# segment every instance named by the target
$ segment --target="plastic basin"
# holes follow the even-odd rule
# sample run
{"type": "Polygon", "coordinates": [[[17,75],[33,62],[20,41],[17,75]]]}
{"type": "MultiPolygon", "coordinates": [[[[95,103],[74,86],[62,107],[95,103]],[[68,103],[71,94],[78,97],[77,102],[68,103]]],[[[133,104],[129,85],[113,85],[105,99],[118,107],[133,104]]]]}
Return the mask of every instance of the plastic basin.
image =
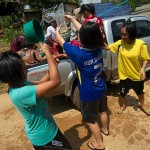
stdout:
{"type": "Polygon", "coordinates": [[[23,25],[23,30],[26,37],[30,42],[34,44],[39,42],[41,42],[39,41],[44,42],[45,39],[42,27],[41,26],[37,20],[34,19],[28,22],[23,25]]]}

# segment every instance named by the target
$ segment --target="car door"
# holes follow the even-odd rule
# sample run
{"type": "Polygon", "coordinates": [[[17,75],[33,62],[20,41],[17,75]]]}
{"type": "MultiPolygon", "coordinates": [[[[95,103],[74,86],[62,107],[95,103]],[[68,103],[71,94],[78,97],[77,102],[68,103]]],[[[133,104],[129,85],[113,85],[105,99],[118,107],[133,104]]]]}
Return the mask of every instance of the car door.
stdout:
{"type": "MultiPolygon", "coordinates": [[[[121,28],[126,22],[126,18],[124,17],[116,17],[114,18],[108,19],[107,22],[103,22],[105,23],[105,31],[107,39],[107,43],[110,44],[111,44],[121,39],[120,32],[121,32],[121,28]]],[[[104,59],[104,66],[107,66],[108,70],[110,70],[107,74],[110,72],[109,76],[110,76],[112,81],[118,80],[119,76],[118,78],[118,58],[117,53],[113,53],[107,52],[107,55],[105,54],[107,56],[105,60],[105,56],[104,59]]]]}
{"type": "MultiPolygon", "coordinates": [[[[148,52],[150,56],[150,18],[145,17],[141,16],[137,16],[135,17],[130,18],[131,20],[131,21],[135,22],[137,31],[137,38],[139,38],[145,41],[148,47],[148,52]]],[[[150,62],[147,66],[146,70],[148,70],[146,71],[150,70],[150,62]]]]}

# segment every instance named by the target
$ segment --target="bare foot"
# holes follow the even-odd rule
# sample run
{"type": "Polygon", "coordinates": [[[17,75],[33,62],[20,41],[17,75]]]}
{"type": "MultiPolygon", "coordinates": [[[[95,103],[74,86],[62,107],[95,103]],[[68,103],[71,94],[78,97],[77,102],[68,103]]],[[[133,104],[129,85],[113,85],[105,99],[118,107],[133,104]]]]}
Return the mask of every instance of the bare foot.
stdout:
{"type": "Polygon", "coordinates": [[[105,148],[103,144],[101,145],[96,144],[96,142],[94,141],[88,141],[87,145],[90,149],[97,150],[105,150],[105,148]]]}
{"type": "Polygon", "coordinates": [[[126,106],[121,106],[118,112],[118,114],[124,113],[123,112],[126,108],[126,106]]]}
{"type": "Polygon", "coordinates": [[[101,131],[103,134],[107,136],[108,134],[109,136],[109,130],[107,129],[103,129],[102,127],[101,131]]]}
{"type": "Polygon", "coordinates": [[[140,106],[139,107],[146,115],[150,116],[150,111],[146,111],[148,110],[144,107],[140,106]]]}

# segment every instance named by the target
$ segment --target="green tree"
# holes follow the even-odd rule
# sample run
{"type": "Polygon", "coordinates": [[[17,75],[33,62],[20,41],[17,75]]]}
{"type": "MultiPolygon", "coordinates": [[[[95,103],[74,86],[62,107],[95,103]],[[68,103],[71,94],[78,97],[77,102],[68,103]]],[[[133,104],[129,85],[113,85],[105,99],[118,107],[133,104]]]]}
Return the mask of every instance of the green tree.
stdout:
{"type": "Polygon", "coordinates": [[[29,4],[32,9],[39,9],[37,10],[45,8],[49,8],[49,7],[57,4],[70,2],[79,4],[80,0],[0,0],[0,2],[7,2],[5,3],[10,2],[16,2],[16,1],[20,4],[24,6],[25,4],[29,4]]]}

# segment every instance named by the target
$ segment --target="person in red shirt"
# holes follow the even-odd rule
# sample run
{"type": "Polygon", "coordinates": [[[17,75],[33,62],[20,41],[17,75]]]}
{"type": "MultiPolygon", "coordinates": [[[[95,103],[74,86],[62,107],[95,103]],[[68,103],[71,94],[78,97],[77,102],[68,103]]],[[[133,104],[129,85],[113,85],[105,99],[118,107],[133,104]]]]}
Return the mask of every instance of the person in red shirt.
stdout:
{"type": "Polygon", "coordinates": [[[26,40],[24,35],[20,34],[22,35],[19,35],[12,40],[10,46],[10,51],[14,52],[18,52],[19,50],[23,48],[24,42],[26,40]]]}
{"type": "Polygon", "coordinates": [[[81,14],[85,20],[81,23],[83,24],[89,21],[91,22],[95,22],[98,23],[99,26],[104,40],[105,38],[105,36],[103,28],[103,23],[102,18],[95,16],[95,8],[93,4],[91,3],[89,4],[84,4],[81,6],[79,14],[81,14]]]}

